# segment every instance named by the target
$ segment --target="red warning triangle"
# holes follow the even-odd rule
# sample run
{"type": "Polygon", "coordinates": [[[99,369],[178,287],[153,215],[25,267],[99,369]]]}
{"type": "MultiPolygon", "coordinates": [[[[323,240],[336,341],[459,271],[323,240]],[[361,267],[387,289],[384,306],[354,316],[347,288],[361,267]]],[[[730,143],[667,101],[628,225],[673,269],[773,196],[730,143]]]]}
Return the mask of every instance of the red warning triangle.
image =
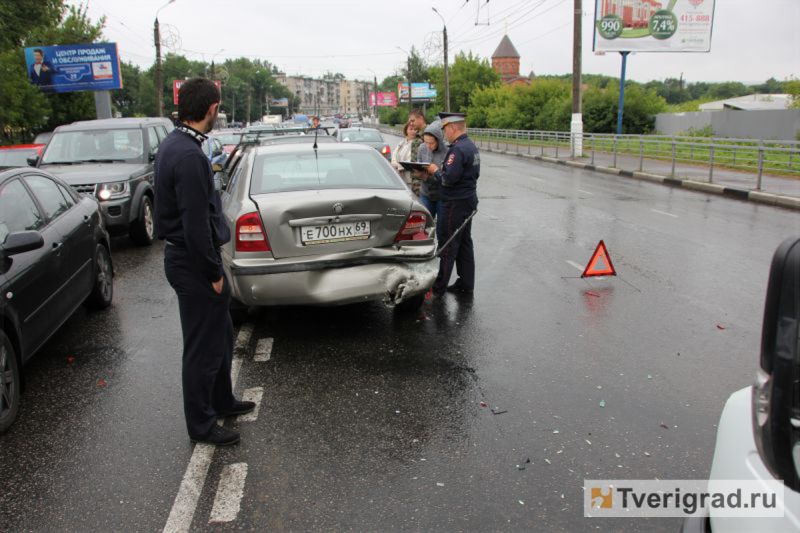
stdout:
{"type": "Polygon", "coordinates": [[[601,240],[585,269],[581,277],[616,275],[614,267],[603,240],[601,240]]]}

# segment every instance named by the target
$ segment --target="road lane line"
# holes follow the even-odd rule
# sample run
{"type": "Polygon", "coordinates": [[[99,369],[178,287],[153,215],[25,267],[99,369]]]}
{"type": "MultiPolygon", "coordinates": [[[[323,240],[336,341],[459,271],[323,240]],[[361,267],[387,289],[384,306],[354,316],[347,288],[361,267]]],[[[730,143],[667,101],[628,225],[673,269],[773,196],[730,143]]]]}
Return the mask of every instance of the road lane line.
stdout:
{"type": "Polygon", "coordinates": [[[254,356],[254,361],[258,362],[262,362],[269,361],[271,357],[271,353],[273,348],[274,339],[270,337],[259,339],[256,350],[254,356]]]}
{"type": "Polygon", "coordinates": [[[199,498],[203,488],[211,461],[212,461],[216,446],[198,443],[195,447],[190,461],[185,473],[168,519],[163,531],[165,533],[184,533],[189,531],[199,498]]]}
{"type": "Polygon", "coordinates": [[[574,267],[580,271],[582,274],[584,270],[584,267],[579,264],[575,262],[570,260],[566,260],[566,263],[574,267]]]}
{"type": "MultiPolygon", "coordinates": [[[[189,531],[216,447],[208,444],[196,443],[192,455],[181,482],[178,493],[175,499],[163,533],[185,533],[189,531]]],[[[234,357],[231,366],[231,379],[232,387],[235,391],[243,360],[239,357],[234,357]]],[[[249,332],[245,346],[249,343],[249,335],[252,335],[253,324],[246,324],[240,329],[239,338],[242,338],[242,331],[249,326],[249,332]]],[[[221,426],[225,419],[219,418],[217,422],[221,426]]]]}
{"type": "Polygon", "coordinates": [[[237,416],[237,421],[242,422],[252,422],[257,420],[259,413],[264,391],[263,387],[255,387],[253,388],[247,389],[243,392],[242,399],[244,401],[252,401],[256,404],[254,410],[249,413],[237,416]]]}
{"type": "Polygon", "coordinates": [[[594,194],[585,190],[581,189],[577,189],[577,193],[578,192],[589,195],[590,196],[594,196],[594,194]]]}
{"type": "Polygon", "coordinates": [[[650,211],[656,213],[664,215],[675,218],[679,218],[678,216],[673,214],[655,209],[651,209],[650,211]]]}
{"type": "Polygon", "coordinates": [[[242,354],[249,346],[251,337],[252,337],[254,327],[252,323],[247,323],[242,325],[240,329],[236,340],[234,349],[236,353],[242,354]]]}
{"type": "Polygon", "coordinates": [[[529,179],[539,182],[543,183],[546,181],[543,179],[531,176],[529,176],[529,179]]]}
{"type": "Polygon", "coordinates": [[[209,523],[222,522],[230,522],[236,519],[240,510],[248,468],[247,463],[233,463],[224,467],[220,478],[209,521],[209,523]]]}

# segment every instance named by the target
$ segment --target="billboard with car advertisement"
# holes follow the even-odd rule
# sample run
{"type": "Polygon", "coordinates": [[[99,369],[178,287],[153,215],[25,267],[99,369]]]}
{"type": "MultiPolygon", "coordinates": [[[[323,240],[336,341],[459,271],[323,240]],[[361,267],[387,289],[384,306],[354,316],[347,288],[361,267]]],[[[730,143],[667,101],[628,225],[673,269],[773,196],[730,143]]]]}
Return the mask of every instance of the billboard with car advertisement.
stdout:
{"type": "Polygon", "coordinates": [[[369,106],[372,107],[376,106],[379,107],[397,107],[398,102],[397,98],[397,94],[393,92],[377,92],[377,105],[376,103],[376,92],[370,92],[370,101],[369,106]]]}
{"type": "Polygon", "coordinates": [[[122,88],[118,51],[116,43],[89,43],[67,45],[26,47],[24,51],[29,81],[45,93],[62,93],[78,91],[94,91],[113,90],[122,88]]]}
{"type": "MultiPolygon", "coordinates": [[[[179,101],[179,91],[182,84],[187,80],[173,80],[173,104],[177,106],[179,101]]],[[[221,80],[213,80],[219,90],[221,91],[221,80]]]]}
{"type": "Polygon", "coordinates": [[[715,0],[596,0],[593,50],[597,52],[710,52],[715,0]]]}
{"type": "MultiPolygon", "coordinates": [[[[413,100],[421,102],[426,101],[431,101],[436,98],[437,93],[436,89],[432,87],[430,83],[420,83],[416,82],[411,84],[412,89],[412,93],[411,95],[413,100]]],[[[408,101],[408,82],[402,82],[398,84],[398,93],[400,101],[408,101]]]]}
{"type": "Polygon", "coordinates": [[[269,107],[284,107],[288,108],[289,107],[289,103],[288,98],[272,98],[269,103],[269,107]]]}

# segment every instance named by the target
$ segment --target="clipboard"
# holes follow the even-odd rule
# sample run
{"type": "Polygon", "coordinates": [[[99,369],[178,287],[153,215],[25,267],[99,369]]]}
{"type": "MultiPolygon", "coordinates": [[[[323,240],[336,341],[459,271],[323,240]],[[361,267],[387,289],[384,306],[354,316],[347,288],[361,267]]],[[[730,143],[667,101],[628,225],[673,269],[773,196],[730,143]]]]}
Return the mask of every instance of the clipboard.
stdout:
{"type": "Polygon", "coordinates": [[[410,171],[413,170],[418,170],[425,171],[430,164],[430,163],[417,162],[403,161],[399,161],[399,164],[405,169],[410,171]]]}

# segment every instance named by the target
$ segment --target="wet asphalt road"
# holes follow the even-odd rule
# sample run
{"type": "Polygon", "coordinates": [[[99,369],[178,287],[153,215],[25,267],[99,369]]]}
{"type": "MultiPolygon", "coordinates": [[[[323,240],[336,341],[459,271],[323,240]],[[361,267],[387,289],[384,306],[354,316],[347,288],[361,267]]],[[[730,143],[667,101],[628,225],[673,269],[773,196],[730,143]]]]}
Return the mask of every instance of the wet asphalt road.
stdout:
{"type": "MultiPolygon", "coordinates": [[[[759,345],[763,301],[771,254],[783,238],[800,232],[798,213],[616,177],[483,153],[479,210],[473,229],[477,253],[477,288],[473,299],[450,295],[426,303],[420,313],[403,317],[377,303],[326,309],[286,308],[261,311],[249,317],[254,333],[243,349],[237,391],[263,387],[263,402],[255,422],[226,421],[243,434],[241,445],[215,452],[191,525],[192,530],[653,530],[676,531],[680,519],[642,521],[583,519],[583,479],[705,478],[709,471],[718,419],[727,396],[752,382],[759,345]],[[209,524],[222,471],[228,464],[248,465],[241,506],[234,522],[209,524]],[[586,281],[577,278],[600,238],[605,241],[620,277],[586,281]],[[265,338],[274,339],[268,362],[252,360],[265,338]]],[[[101,530],[156,531],[164,528],[194,448],[185,434],[179,385],[181,344],[176,299],[163,277],[161,245],[138,249],[123,239],[114,242],[115,304],[104,313],[78,312],[24,369],[27,385],[19,420],[0,440],[0,530],[101,530]]]]}

